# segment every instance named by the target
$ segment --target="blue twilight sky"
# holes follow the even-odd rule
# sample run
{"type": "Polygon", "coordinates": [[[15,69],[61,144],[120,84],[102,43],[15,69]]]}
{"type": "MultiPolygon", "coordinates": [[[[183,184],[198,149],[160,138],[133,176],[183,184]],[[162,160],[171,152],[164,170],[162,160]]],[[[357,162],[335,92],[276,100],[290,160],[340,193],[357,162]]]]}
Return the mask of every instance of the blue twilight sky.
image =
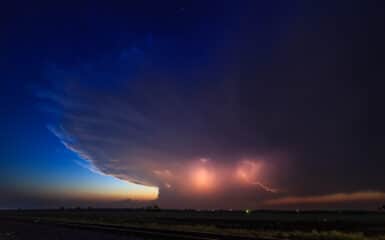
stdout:
{"type": "Polygon", "coordinates": [[[116,207],[135,206],[131,200],[146,198],[168,207],[325,207],[323,199],[334,207],[349,206],[370,208],[385,200],[383,148],[384,140],[381,82],[384,76],[384,4],[379,1],[354,1],[347,3],[295,1],[154,1],[122,2],[88,1],[74,2],[18,1],[0,5],[0,185],[3,197],[0,201],[0,208],[19,207],[56,207],[60,205],[88,205],[116,207]],[[369,95],[374,96],[374,104],[369,104],[369,95]],[[229,199],[218,205],[218,199],[229,199]],[[240,194],[231,194],[235,188],[240,194]],[[371,111],[369,105],[378,110],[371,111]]]}

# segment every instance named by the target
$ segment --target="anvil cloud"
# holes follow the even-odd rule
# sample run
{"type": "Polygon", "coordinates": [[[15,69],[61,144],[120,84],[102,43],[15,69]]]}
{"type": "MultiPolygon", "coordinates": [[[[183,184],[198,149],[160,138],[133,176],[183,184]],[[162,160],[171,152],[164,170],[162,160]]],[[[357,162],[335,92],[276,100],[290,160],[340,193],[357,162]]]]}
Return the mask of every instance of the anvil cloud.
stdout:
{"type": "Polygon", "coordinates": [[[90,163],[91,170],[143,185],[160,187],[160,194],[173,194],[177,196],[188,197],[192,195],[205,197],[222,196],[241,186],[246,191],[258,191],[264,194],[277,192],[276,188],[270,186],[274,169],[273,163],[283,159],[284,154],[269,152],[257,152],[253,142],[244,142],[248,137],[249,121],[242,122],[240,114],[241,108],[239,96],[239,88],[230,85],[232,81],[219,81],[193,88],[186,88],[177,81],[157,79],[146,79],[130,83],[130,87],[123,86],[112,93],[100,92],[98,90],[70,83],[66,92],[57,97],[51,97],[57,93],[44,94],[60,106],[62,113],[62,120],[59,126],[49,126],[50,130],[59,138],[66,147],[90,163]]]}
{"type": "MultiPolygon", "coordinates": [[[[213,23],[205,25],[200,17],[194,17],[185,28],[178,26],[163,32],[147,33],[126,48],[115,48],[106,55],[101,54],[91,59],[68,65],[47,66],[44,77],[52,84],[36,91],[39,98],[44,101],[43,108],[58,115],[59,121],[49,124],[49,128],[67,148],[76,153],[89,164],[91,170],[135,183],[159,188],[159,199],[165,206],[180,207],[221,207],[244,206],[255,207],[271,199],[270,203],[313,202],[334,197],[333,193],[374,191],[383,192],[385,184],[381,151],[369,156],[369,147],[381,145],[371,144],[368,135],[368,93],[363,86],[370,72],[380,72],[372,51],[360,49],[356,46],[372,46],[364,36],[373,36],[370,29],[361,29],[362,19],[348,21],[342,16],[332,18],[320,8],[304,11],[299,6],[296,13],[288,14],[276,10],[268,16],[245,10],[236,18],[229,19],[219,26],[213,23]],[[289,196],[322,196],[311,198],[298,198],[289,196]],[[211,36],[201,35],[208,28],[211,36]]],[[[351,198],[339,195],[338,199],[351,198]]]]}

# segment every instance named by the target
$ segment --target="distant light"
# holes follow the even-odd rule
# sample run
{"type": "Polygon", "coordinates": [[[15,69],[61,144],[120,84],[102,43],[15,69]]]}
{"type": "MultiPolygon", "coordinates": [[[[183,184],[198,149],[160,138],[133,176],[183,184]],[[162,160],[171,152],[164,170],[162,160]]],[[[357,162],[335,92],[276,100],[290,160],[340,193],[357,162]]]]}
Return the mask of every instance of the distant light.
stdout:
{"type": "Polygon", "coordinates": [[[245,212],[246,214],[250,214],[251,212],[251,210],[250,209],[246,209],[245,212]]]}

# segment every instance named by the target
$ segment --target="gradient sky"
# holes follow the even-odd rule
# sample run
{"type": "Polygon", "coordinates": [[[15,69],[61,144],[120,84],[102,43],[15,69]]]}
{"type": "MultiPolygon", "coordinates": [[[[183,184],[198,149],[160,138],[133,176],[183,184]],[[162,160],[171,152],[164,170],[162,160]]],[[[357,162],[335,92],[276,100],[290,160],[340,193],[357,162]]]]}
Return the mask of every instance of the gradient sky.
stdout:
{"type": "Polygon", "coordinates": [[[375,208],[385,202],[384,110],[385,49],[384,4],[380,1],[352,1],[336,3],[328,1],[142,1],[135,3],[116,4],[96,1],[68,3],[22,1],[0,7],[0,137],[0,208],[78,206],[129,207],[156,203],[167,208],[375,208]]]}

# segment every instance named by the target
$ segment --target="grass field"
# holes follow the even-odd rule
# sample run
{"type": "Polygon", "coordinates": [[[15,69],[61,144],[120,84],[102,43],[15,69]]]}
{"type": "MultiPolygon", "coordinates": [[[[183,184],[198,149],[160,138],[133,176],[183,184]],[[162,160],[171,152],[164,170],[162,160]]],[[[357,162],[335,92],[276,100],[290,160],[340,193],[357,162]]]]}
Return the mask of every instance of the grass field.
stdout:
{"type": "Polygon", "coordinates": [[[385,213],[381,212],[349,211],[318,211],[296,212],[270,211],[200,211],[186,210],[182,211],[174,210],[113,209],[70,209],[66,210],[24,210],[2,211],[0,215],[5,216],[26,219],[44,220],[77,223],[88,223],[118,226],[141,227],[152,229],[170,229],[180,231],[214,233],[228,235],[256,237],[272,237],[282,239],[371,239],[385,239],[385,213]]]}

